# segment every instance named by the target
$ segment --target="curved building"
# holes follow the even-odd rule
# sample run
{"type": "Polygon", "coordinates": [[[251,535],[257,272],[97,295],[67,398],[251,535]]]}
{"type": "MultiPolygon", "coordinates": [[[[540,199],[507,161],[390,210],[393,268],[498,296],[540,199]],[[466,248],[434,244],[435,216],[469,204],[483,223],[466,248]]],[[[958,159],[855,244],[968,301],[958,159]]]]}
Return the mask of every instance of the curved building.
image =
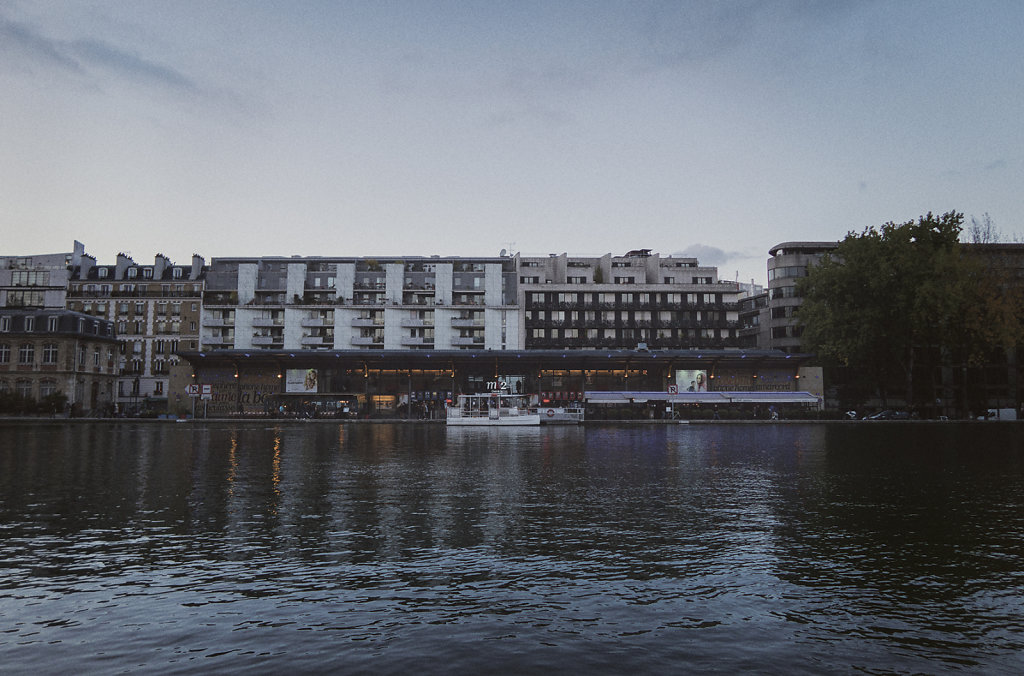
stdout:
{"type": "Polygon", "coordinates": [[[767,264],[768,280],[768,319],[769,323],[768,344],[762,347],[780,350],[789,353],[801,353],[801,337],[802,329],[797,320],[795,312],[801,303],[801,299],[796,293],[796,284],[798,279],[807,275],[808,266],[812,265],[838,246],[838,242],[793,241],[779,244],[769,250],[770,257],[767,264]]]}

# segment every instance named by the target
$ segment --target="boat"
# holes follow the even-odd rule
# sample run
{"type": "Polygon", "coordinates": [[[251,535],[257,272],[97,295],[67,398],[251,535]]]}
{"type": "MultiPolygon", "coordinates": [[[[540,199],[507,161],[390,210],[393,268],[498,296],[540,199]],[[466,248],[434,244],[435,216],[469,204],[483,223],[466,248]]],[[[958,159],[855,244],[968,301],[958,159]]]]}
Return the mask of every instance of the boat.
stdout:
{"type": "Polygon", "coordinates": [[[540,424],[540,414],[534,409],[529,409],[529,396],[518,394],[509,394],[498,392],[467,394],[459,395],[455,403],[447,407],[446,425],[455,426],[536,426],[540,424]]]}

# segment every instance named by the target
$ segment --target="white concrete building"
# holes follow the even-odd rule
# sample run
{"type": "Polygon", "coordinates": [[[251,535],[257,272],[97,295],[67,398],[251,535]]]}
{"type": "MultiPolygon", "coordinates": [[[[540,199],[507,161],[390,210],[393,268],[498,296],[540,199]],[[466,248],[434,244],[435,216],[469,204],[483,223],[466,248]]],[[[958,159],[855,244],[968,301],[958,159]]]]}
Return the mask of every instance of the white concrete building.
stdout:
{"type": "Polygon", "coordinates": [[[206,281],[200,339],[201,349],[349,350],[354,349],[517,349],[522,347],[516,292],[516,263],[512,257],[474,258],[430,257],[344,258],[309,257],[213,258],[206,281]]]}

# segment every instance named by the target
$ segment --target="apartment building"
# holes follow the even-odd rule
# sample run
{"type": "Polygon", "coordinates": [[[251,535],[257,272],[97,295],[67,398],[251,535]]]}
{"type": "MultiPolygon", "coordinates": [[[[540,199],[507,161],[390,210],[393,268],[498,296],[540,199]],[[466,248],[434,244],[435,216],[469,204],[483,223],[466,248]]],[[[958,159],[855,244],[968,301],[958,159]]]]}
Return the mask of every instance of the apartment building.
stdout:
{"type": "Polygon", "coordinates": [[[84,252],[84,245],[76,240],[72,252],[22,256],[0,256],[0,307],[31,308],[64,308],[67,288],[71,269],[80,264],[80,259],[84,252]]]}
{"type": "Polygon", "coordinates": [[[767,343],[759,346],[768,349],[775,349],[790,353],[802,352],[801,341],[802,327],[794,314],[802,301],[796,293],[797,280],[807,276],[808,266],[820,261],[824,255],[836,249],[838,242],[795,241],[778,244],[769,250],[768,273],[767,334],[762,337],[767,339],[767,343]]]}
{"type": "Polygon", "coordinates": [[[119,341],[117,363],[119,375],[115,398],[120,410],[127,411],[149,408],[160,410],[166,408],[171,367],[178,362],[177,351],[198,349],[203,285],[206,270],[203,257],[194,255],[189,265],[178,265],[162,254],[157,254],[152,264],[140,264],[121,252],[113,265],[97,265],[94,256],[81,254],[78,265],[71,268],[67,294],[67,309],[112,321],[119,341]]]}
{"type": "Polygon", "coordinates": [[[13,394],[23,400],[44,401],[54,395],[64,395],[68,404],[75,412],[99,414],[112,413],[114,385],[117,377],[117,345],[112,322],[58,308],[0,308],[0,394],[13,394]]]}
{"type": "Polygon", "coordinates": [[[647,249],[638,249],[619,256],[608,254],[598,257],[559,255],[518,257],[519,303],[523,313],[521,341],[526,349],[635,349],[639,346],[651,349],[724,349],[738,347],[740,286],[736,283],[718,279],[717,268],[700,265],[696,258],[658,255],[647,249]]]}
{"type": "Polygon", "coordinates": [[[513,257],[473,258],[431,256],[427,257],[349,258],[302,257],[213,258],[206,280],[200,338],[203,350],[408,350],[518,349],[521,334],[516,292],[516,269],[513,257]]]}

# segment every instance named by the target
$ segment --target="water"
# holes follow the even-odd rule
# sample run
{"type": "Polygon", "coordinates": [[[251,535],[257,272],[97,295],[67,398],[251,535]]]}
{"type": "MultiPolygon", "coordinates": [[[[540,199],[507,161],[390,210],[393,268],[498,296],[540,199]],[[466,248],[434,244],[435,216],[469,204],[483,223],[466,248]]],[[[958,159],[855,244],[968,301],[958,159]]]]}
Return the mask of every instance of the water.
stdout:
{"type": "Polygon", "coordinates": [[[567,427],[534,429],[447,429],[439,425],[233,424],[0,424],[0,664],[4,673],[147,672],[523,673],[543,670],[579,673],[677,673],[696,670],[775,672],[1022,672],[1024,666],[1024,437],[1017,423],[567,427]]]}

